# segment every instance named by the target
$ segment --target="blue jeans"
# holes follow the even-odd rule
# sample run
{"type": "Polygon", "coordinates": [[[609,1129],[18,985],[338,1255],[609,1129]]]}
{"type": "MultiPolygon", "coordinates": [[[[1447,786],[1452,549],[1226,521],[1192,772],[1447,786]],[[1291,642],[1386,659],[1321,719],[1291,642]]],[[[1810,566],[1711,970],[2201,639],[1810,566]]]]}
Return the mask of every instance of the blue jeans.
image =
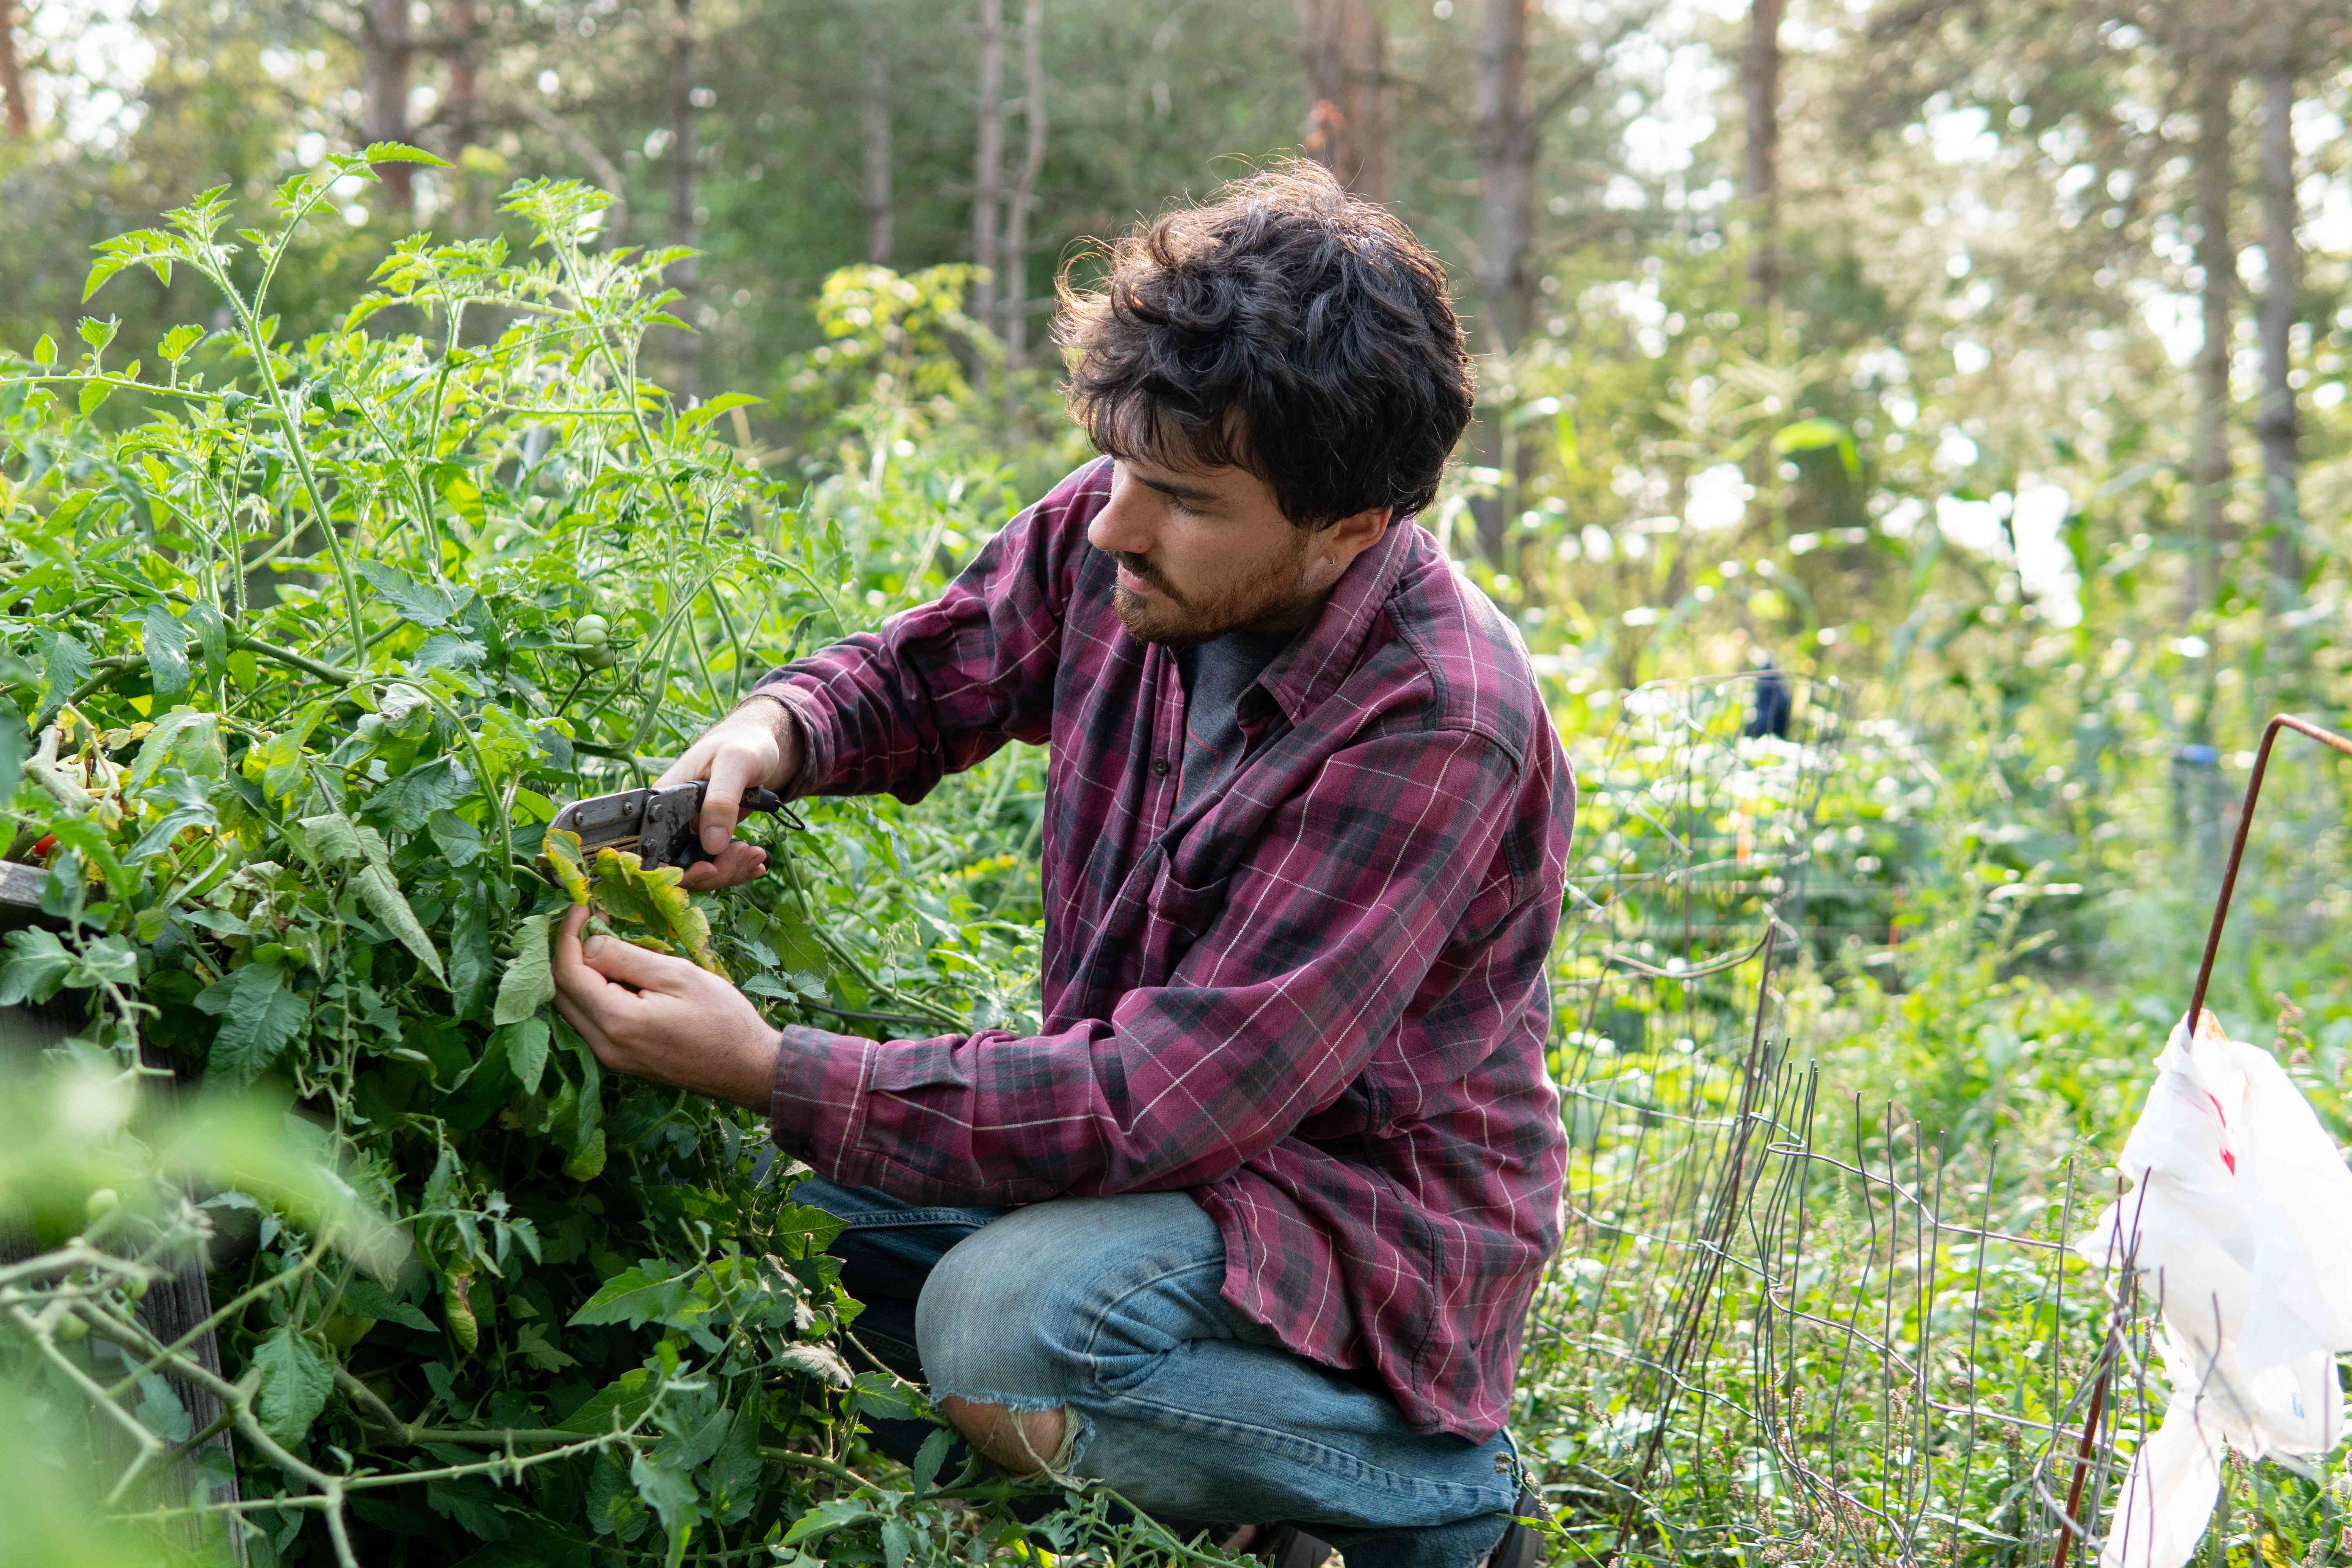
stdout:
{"type": "MultiPolygon", "coordinates": [[[[1291,1522],[1340,1547],[1353,1568],[1467,1568],[1498,1540],[1518,1494],[1517,1459],[1504,1434],[1484,1442],[1412,1432],[1384,1389],[1295,1355],[1222,1298],[1225,1250],[1214,1222],[1183,1192],[1066,1198],[1013,1209],[907,1206],[883,1194],[806,1177],[793,1197],[842,1217],[849,1226],[832,1248],[844,1261],[844,1286],[867,1306],[852,1331],[873,1351],[942,1398],[954,1395],[1010,1408],[1069,1413],[1058,1472],[1104,1482],[1147,1512],[1185,1530],[1207,1523],[1291,1522]]],[[[894,1449],[920,1434],[878,1434],[894,1449]]]]}

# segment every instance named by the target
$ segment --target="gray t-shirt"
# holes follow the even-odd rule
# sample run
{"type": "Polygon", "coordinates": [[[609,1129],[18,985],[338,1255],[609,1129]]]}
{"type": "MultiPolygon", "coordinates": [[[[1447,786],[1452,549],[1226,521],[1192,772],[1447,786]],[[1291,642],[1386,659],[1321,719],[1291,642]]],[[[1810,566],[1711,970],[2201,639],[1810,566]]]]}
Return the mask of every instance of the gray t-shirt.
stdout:
{"type": "Polygon", "coordinates": [[[1234,632],[1202,644],[1178,648],[1175,655],[1186,691],[1185,745],[1175,814],[1181,817],[1203,795],[1230,777],[1243,761],[1246,743],[1237,719],[1237,702],[1266,667],[1297,637],[1295,632],[1255,633],[1234,632]]]}

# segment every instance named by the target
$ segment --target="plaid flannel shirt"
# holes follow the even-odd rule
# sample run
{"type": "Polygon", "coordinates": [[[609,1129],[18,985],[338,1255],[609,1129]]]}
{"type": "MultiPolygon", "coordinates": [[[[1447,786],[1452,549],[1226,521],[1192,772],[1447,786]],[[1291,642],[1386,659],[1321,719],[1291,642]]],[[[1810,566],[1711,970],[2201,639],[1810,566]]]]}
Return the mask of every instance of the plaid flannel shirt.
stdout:
{"type": "Polygon", "coordinates": [[[910,803],[1013,738],[1051,746],[1043,840],[1042,1028],[879,1042],[801,1026],[785,1028],[771,1109],[776,1142],[833,1179],[919,1204],[1018,1205],[1066,1195],[1187,1188],[1218,1224],[1227,1249],[1224,1297],[1305,1358],[1376,1373],[1415,1428],[1483,1438],[1504,1425],[1529,1299],[1559,1233],[1565,1142],[1558,1095],[1546,1072],[1549,955],[1560,914],[1574,784],[1517,632],[1411,521],[1400,520],[1349,566],[1306,635],[1271,663],[1239,704],[1248,758],[1227,784],[1175,817],[1185,699],[1172,654],[1131,637],[1113,613],[1114,563],[1084,537],[1110,492],[1110,462],[1083,467],[1004,527],[937,600],[769,675],[761,684],[796,716],[805,753],[795,794],[891,793],[910,803]]]}

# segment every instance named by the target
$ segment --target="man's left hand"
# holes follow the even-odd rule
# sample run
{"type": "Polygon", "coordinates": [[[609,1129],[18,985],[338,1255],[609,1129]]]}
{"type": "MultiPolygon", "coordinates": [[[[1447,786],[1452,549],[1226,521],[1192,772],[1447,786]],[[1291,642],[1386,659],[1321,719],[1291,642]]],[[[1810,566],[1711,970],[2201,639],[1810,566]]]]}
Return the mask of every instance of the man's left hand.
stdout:
{"type": "Polygon", "coordinates": [[[759,1110],[769,1108],[780,1047],[779,1033],[739,989],[686,960],[651,952],[609,935],[580,940],[588,910],[573,908],[558,934],[551,959],[558,1012],[583,1037],[604,1067],[759,1110]]]}

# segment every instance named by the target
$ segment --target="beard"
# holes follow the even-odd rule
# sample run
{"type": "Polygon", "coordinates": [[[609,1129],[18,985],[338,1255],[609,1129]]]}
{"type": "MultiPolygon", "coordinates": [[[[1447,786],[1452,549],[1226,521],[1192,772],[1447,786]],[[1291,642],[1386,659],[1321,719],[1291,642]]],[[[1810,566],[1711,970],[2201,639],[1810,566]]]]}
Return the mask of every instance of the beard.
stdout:
{"type": "Polygon", "coordinates": [[[1150,596],[1135,593],[1121,584],[1114,586],[1114,609],[1125,628],[1139,641],[1179,647],[1202,644],[1234,632],[1257,633],[1294,630],[1307,623],[1325,595],[1303,591],[1298,584],[1308,542],[1302,530],[1295,553],[1257,577],[1203,591],[1179,592],[1147,557],[1123,552],[1108,552],[1118,563],[1158,591],[1150,596]]]}

